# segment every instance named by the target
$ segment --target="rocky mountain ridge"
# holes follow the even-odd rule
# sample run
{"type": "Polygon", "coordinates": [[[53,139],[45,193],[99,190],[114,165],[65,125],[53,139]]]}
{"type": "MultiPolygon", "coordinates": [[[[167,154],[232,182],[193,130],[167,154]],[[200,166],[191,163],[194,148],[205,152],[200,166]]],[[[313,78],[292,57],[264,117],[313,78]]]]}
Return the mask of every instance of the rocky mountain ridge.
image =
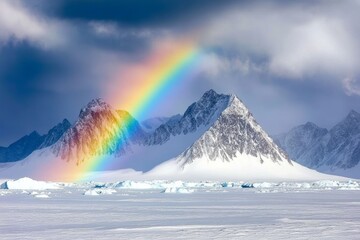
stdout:
{"type": "Polygon", "coordinates": [[[276,141],[289,155],[292,159],[305,166],[327,172],[335,172],[338,170],[348,170],[359,166],[360,156],[360,114],[352,109],[344,119],[329,130],[320,127],[313,123],[308,123],[295,127],[288,132],[274,137],[276,141]]]}

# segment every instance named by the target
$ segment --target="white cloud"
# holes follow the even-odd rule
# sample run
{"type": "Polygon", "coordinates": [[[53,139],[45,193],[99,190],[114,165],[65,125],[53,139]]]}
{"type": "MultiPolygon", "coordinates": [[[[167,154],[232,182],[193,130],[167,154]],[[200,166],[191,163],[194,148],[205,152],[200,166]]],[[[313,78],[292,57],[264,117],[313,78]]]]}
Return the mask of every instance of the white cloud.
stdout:
{"type": "Polygon", "coordinates": [[[60,28],[60,24],[35,14],[25,7],[20,1],[14,0],[0,0],[0,42],[5,43],[11,40],[19,40],[17,41],[26,40],[47,47],[55,45],[60,43],[59,32],[60,28]]]}
{"type": "MultiPolygon", "coordinates": [[[[360,11],[360,6],[348,1],[340,4],[330,1],[328,2],[317,2],[310,5],[292,4],[288,5],[264,4],[252,4],[246,7],[231,9],[215,17],[203,32],[201,41],[209,46],[217,46],[234,52],[249,59],[249,65],[260,65],[270,76],[291,79],[324,79],[335,80],[340,84],[344,84],[343,80],[346,76],[358,74],[360,63],[360,44],[358,40],[360,36],[360,15],[352,13],[360,11]]],[[[249,67],[249,71],[255,70],[249,67]]]]}
{"type": "Polygon", "coordinates": [[[353,49],[353,44],[343,26],[337,22],[326,19],[316,19],[299,26],[294,26],[272,51],[270,57],[270,72],[290,78],[302,78],[306,75],[313,75],[314,73],[323,72],[334,74],[339,74],[353,70],[356,60],[353,49]]]}

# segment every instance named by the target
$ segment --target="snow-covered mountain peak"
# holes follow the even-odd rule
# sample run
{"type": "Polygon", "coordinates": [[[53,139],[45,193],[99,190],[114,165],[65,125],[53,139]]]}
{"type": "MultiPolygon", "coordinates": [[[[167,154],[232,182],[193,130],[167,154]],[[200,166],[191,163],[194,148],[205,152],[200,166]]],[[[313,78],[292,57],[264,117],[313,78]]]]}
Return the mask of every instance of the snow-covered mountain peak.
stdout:
{"type": "Polygon", "coordinates": [[[53,127],[53,128],[48,131],[48,133],[56,131],[62,129],[67,129],[71,127],[71,123],[67,120],[69,119],[64,118],[66,119],[62,119],[64,120],[53,127]]]}
{"type": "Polygon", "coordinates": [[[216,108],[222,108],[224,109],[228,103],[230,98],[230,95],[219,94],[215,92],[215,91],[211,89],[203,94],[203,96],[196,102],[191,105],[184,114],[184,116],[191,111],[191,112],[195,113],[206,110],[213,110],[216,108]]]}
{"type": "Polygon", "coordinates": [[[360,113],[357,112],[353,110],[352,109],[343,121],[342,123],[344,124],[351,125],[358,125],[360,128],[360,113]]]}
{"type": "Polygon", "coordinates": [[[358,134],[360,131],[360,114],[353,110],[346,116],[346,118],[342,121],[340,122],[332,128],[330,132],[331,132],[332,135],[336,135],[338,137],[346,137],[351,135],[358,134]]]}
{"type": "Polygon", "coordinates": [[[247,108],[244,104],[236,95],[232,94],[227,96],[229,96],[229,98],[228,103],[226,108],[223,113],[224,114],[236,114],[246,116],[250,116],[251,114],[247,108]]]}
{"type": "Polygon", "coordinates": [[[71,124],[68,119],[64,118],[62,122],[57,124],[54,128],[57,128],[59,126],[71,126],[71,124]]]}
{"type": "Polygon", "coordinates": [[[201,98],[203,100],[212,99],[216,98],[221,94],[219,94],[215,91],[213,89],[209,89],[211,90],[206,91],[201,98]]]}
{"type": "Polygon", "coordinates": [[[316,123],[310,122],[305,123],[305,124],[295,127],[291,130],[291,134],[288,136],[291,136],[284,140],[289,142],[289,144],[300,145],[310,145],[314,143],[310,142],[315,138],[316,139],[323,136],[328,133],[328,130],[320,127],[315,124],[316,123]],[[299,143],[291,143],[292,139],[295,135],[297,139],[301,139],[301,144],[299,143]]]}
{"type": "Polygon", "coordinates": [[[127,130],[124,126],[124,122],[128,121],[131,116],[128,112],[114,109],[102,99],[98,98],[91,101],[80,111],[79,118],[75,123],[61,138],[52,148],[55,154],[67,160],[73,159],[78,163],[83,161],[91,155],[106,154],[112,154],[124,151],[124,146],[128,145],[127,130]],[[117,142],[106,148],[102,144],[110,139],[115,138],[115,136],[123,141],[121,145],[117,142]]]}
{"type": "Polygon", "coordinates": [[[348,117],[353,118],[360,120],[360,113],[356,112],[358,111],[352,110],[351,110],[348,115],[347,118],[350,118],[348,117]]]}
{"type": "Polygon", "coordinates": [[[47,134],[43,137],[44,139],[42,143],[39,147],[39,149],[47,147],[52,145],[57,142],[64,133],[71,127],[71,123],[66,119],[62,119],[64,120],[60,123],[59,123],[51,129],[49,130],[47,134]]]}
{"type": "Polygon", "coordinates": [[[229,95],[217,94],[214,90],[210,90],[205,92],[201,98],[196,102],[195,102],[189,106],[180,120],[182,126],[187,125],[191,126],[191,128],[187,130],[193,131],[198,127],[202,125],[208,125],[212,122],[215,121],[226,108],[229,102],[229,95]]]}
{"type": "Polygon", "coordinates": [[[237,159],[241,156],[247,158],[247,156],[258,159],[259,163],[263,163],[266,158],[269,162],[292,164],[290,160],[282,150],[277,146],[256,121],[250,112],[241,100],[234,95],[227,95],[217,94],[210,90],[209,94],[204,96],[211,96],[211,99],[219,99],[214,105],[221,106],[219,113],[220,113],[207,131],[188,149],[181,155],[178,161],[184,167],[200,159],[206,159],[211,161],[230,162],[237,159]]]}
{"type": "Polygon", "coordinates": [[[319,129],[320,127],[315,124],[316,123],[311,122],[307,122],[303,125],[305,129],[319,129]]]}
{"type": "Polygon", "coordinates": [[[96,112],[111,111],[113,110],[111,106],[102,99],[101,98],[98,98],[91,100],[85,107],[81,109],[79,116],[79,118],[85,118],[90,114],[96,112]]]}
{"type": "Polygon", "coordinates": [[[36,137],[40,137],[41,136],[37,131],[33,131],[27,136],[31,138],[36,137]]]}

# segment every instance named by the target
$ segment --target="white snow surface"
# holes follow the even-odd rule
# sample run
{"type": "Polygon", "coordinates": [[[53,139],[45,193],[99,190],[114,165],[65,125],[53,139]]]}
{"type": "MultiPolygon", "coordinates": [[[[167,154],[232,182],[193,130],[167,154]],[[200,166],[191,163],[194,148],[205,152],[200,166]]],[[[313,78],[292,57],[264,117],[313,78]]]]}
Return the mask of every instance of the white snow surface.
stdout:
{"type": "Polygon", "coordinates": [[[196,182],[160,180],[146,181],[135,181],[125,180],[117,182],[54,183],[60,188],[38,192],[13,189],[0,189],[0,231],[2,240],[17,239],[133,239],[296,239],[357,239],[360,234],[360,216],[358,212],[360,205],[360,181],[351,180],[345,181],[324,180],[320,181],[288,182],[200,181],[196,182]],[[245,189],[241,186],[251,186],[245,189]]]}
{"type": "Polygon", "coordinates": [[[188,180],[229,180],[264,181],[281,181],[312,180],[335,179],[344,179],[346,178],[336,176],[323,174],[300,165],[292,161],[292,165],[286,162],[281,163],[273,163],[270,159],[266,160],[261,163],[259,159],[250,155],[239,155],[231,161],[212,161],[205,157],[199,159],[195,159],[191,164],[187,164],[184,168],[181,168],[183,159],[182,158],[178,158],[171,160],[159,165],[149,172],[145,174],[147,178],[152,179],[188,180]]]}

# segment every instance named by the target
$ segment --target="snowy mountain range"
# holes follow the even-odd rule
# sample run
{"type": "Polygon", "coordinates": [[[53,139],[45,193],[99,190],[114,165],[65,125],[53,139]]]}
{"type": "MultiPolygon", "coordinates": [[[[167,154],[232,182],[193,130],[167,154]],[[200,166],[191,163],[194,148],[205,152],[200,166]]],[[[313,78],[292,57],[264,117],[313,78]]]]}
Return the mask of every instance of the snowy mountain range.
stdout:
{"type": "MultiPolygon", "coordinates": [[[[196,102],[190,105],[182,115],[178,115],[168,118],[163,118],[140,123],[129,113],[123,110],[116,110],[101,99],[94,99],[80,111],[78,120],[62,134],[60,138],[51,146],[35,151],[26,158],[0,174],[20,174],[28,176],[33,172],[26,170],[41,167],[45,164],[77,168],[82,166],[95,157],[101,157],[110,163],[104,167],[99,166],[98,171],[108,170],[131,169],[143,173],[144,178],[165,179],[192,179],[196,180],[223,179],[237,180],[264,179],[318,179],[327,177],[317,172],[304,167],[290,160],[288,156],[268,135],[261,127],[250,112],[237,96],[231,95],[218,94],[213,90],[209,90],[196,102]],[[104,141],[110,143],[105,146],[104,141]],[[109,141],[116,138],[118,141],[109,141]]],[[[55,176],[53,172],[50,177],[58,179],[62,176],[55,176]]]]}
{"type": "Polygon", "coordinates": [[[60,139],[60,138],[71,126],[70,122],[65,118],[61,123],[59,123],[51,129],[44,135],[40,135],[38,132],[34,131],[28,135],[21,138],[7,147],[0,147],[0,163],[13,162],[18,161],[23,159],[29,155],[34,151],[40,149],[45,148],[52,145],[60,139]]]}
{"type": "Polygon", "coordinates": [[[310,168],[316,169],[322,172],[358,178],[360,177],[360,167],[359,163],[360,159],[360,113],[353,110],[344,119],[329,130],[320,127],[313,123],[309,122],[303,125],[298,126],[292,129],[287,133],[276,136],[274,136],[275,141],[288,153],[290,157],[299,163],[310,168]]]}

